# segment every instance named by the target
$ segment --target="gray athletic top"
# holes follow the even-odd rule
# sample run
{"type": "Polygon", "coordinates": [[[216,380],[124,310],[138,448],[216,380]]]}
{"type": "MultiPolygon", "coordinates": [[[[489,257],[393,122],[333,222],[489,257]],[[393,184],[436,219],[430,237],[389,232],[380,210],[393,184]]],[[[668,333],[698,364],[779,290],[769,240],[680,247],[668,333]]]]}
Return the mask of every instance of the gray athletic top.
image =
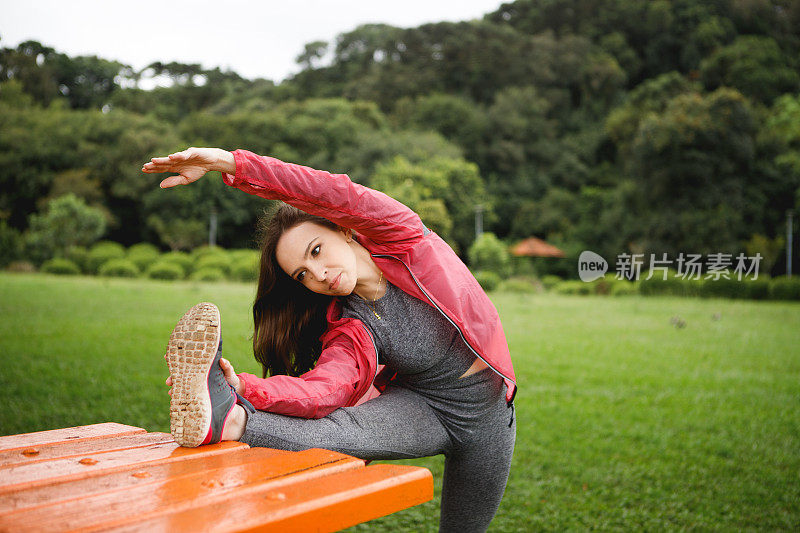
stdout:
{"type": "Polygon", "coordinates": [[[473,388],[483,389],[491,384],[490,389],[497,389],[503,381],[491,379],[488,374],[496,375],[492,369],[485,369],[464,378],[459,379],[475,361],[476,356],[466,344],[457,330],[442,313],[432,306],[408,294],[387,281],[386,294],[373,303],[375,310],[381,318],[377,318],[373,312],[372,304],[354,293],[341,299],[343,316],[357,318],[364,323],[373,335],[379,355],[379,363],[386,365],[398,373],[398,381],[402,386],[416,390],[432,400],[441,400],[448,404],[453,401],[464,403],[486,394],[493,396],[496,390],[485,390],[480,393],[473,388]],[[467,395],[466,388],[472,388],[467,395]]]}

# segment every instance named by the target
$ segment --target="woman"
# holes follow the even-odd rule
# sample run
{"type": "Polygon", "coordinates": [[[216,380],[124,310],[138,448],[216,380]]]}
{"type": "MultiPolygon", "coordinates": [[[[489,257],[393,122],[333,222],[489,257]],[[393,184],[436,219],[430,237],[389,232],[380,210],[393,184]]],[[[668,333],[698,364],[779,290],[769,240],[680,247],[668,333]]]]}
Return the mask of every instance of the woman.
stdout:
{"type": "Polygon", "coordinates": [[[331,174],[241,150],[230,152],[214,148],[191,148],[144,164],[144,173],[177,172],[160,183],[162,188],[189,184],[210,171],[220,171],[225,183],[249,193],[286,202],[264,229],[258,289],[253,309],[255,323],[254,350],[268,378],[235,373],[230,363],[220,357],[219,316],[213,304],[200,304],[188,312],[174,330],[167,353],[170,369],[172,431],[179,443],[191,445],[237,439],[250,445],[295,450],[322,447],[370,460],[446,455],[439,528],[443,531],[485,531],[498,508],[507,481],[516,433],[513,399],[517,387],[508,348],[498,314],[478,283],[454,252],[407,207],[384,194],[351,182],[346,175],[331,174]],[[202,354],[198,357],[186,357],[187,349],[202,354]],[[184,425],[192,434],[184,438],[184,425]]]}

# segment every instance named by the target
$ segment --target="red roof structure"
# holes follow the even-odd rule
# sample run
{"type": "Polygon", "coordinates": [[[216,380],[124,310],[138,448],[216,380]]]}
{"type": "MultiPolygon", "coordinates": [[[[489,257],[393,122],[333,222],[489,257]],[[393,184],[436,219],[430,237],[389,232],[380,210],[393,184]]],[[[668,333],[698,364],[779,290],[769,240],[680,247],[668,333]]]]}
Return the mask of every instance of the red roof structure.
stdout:
{"type": "Polygon", "coordinates": [[[517,256],[552,257],[565,257],[565,253],[561,250],[554,246],[549,244],[542,240],[535,237],[530,237],[512,246],[511,251],[512,255],[517,256]]]}

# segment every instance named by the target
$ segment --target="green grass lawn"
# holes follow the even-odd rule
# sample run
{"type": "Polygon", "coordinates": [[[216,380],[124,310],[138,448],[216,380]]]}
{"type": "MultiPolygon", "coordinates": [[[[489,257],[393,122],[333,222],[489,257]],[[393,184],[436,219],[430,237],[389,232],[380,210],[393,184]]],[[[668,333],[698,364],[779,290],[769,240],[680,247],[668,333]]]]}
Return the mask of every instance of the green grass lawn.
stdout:
{"type": "MultiPolygon", "coordinates": [[[[491,531],[636,530],[797,530],[800,526],[800,303],[662,298],[492,294],[502,317],[520,386],[516,402],[518,435],[509,486],[491,531]],[[676,314],[686,320],[686,328],[676,329],[669,321],[676,314]]],[[[239,371],[261,373],[251,354],[253,284],[168,282],[0,273],[0,402],[0,435],[111,421],[143,427],[151,431],[169,431],[164,349],[172,326],[189,307],[200,301],[213,301],[222,311],[224,352],[239,371]]],[[[428,467],[434,474],[436,497],[434,501],[351,529],[355,531],[436,531],[443,456],[401,462],[428,467]]]]}

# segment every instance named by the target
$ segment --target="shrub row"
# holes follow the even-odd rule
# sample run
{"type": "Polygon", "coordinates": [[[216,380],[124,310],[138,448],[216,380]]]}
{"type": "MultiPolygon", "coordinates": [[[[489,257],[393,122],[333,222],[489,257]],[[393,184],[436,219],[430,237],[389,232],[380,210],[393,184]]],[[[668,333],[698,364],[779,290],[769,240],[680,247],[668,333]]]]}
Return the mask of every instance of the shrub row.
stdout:
{"type": "Polygon", "coordinates": [[[43,263],[40,270],[44,272],[63,275],[87,274],[114,277],[146,277],[154,279],[173,280],[189,279],[201,281],[216,281],[224,279],[242,281],[253,281],[257,279],[259,258],[259,251],[246,249],[227,250],[217,247],[199,247],[190,253],[175,251],[160,253],[156,247],[148,243],[136,244],[127,249],[115,242],[103,241],[88,249],[79,247],[70,248],[63,257],[57,257],[43,263]]]}
{"type": "MultiPolygon", "coordinates": [[[[103,241],[89,249],[74,247],[67,251],[66,257],[57,257],[42,264],[41,271],[61,275],[91,274],[119,277],[148,277],[154,279],[173,280],[190,279],[200,281],[236,280],[241,281],[257,280],[259,255],[254,249],[227,250],[217,247],[202,246],[189,253],[176,251],[160,253],[155,246],[145,243],[134,245],[126,249],[118,243],[103,241]]],[[[479,270],[473,273],[484,290],[518,293],[532,293],[544,289],[560,294],[593,294],[619,296],[632,294],[707,297],[720,297],[742,299],[800,300],[800,277],[788,278],[784,276],[772,278],[761,273],[757,279],[745,278],[738,280],[735,274],[727,273],[728,278],[704,279],[681,278],[675,271],[668,271],[665,280],[662,272],[656,272],[649,280],[647,271],[635,282],[617,279],[612,274],[591,282],[563,280],[557,276],[547,275],[538,280],[520,277],[503,280],[499,274],[489,270],[479,270]]]]}
{"type": "Polygon", "coordinates": [[[596,294],[617,296],[630,294],[682,296],[687,297],[713,297],[742,299],[800,300],[800,277],[788,278],[784,276],[774,278],[761,274],[755,279],[743,277],[740,281],[735,274],[725,278],[693,279],[689,278],[683,279],[671,270],[664,280],[662,272],[648,279],[646,273],[636,281],[619,280],[611,275],[588,283],[575,280],[541,279],[544,287],[560,294],[596,294]]]}
{"type": "Polygon", "coordinates": [[[728,278],[721,276],[717,279],[711,276],[702,275],[700,279],[682,278],[674,271],[668,271],[665,279],[663,272],[654,273],[649,280],[647,271],[633,282],[610,275],[590,282],[575,280],[564,280],[557,276],[547,275],[537,280],[521,277],[502,280],[495,272],[477,271],[474,275],[484,290],[515,293],[530,293],[545,290],[560,294],[625,296],[638,294],[646,296],[660,295],[708,298],[712,297],[738,299],[800,300],[800,277],[788,278],[784,276],[774,278],[761,274],[755,279],[744,277],[740,280],[735,274],[727,273],[728,278]]]}

